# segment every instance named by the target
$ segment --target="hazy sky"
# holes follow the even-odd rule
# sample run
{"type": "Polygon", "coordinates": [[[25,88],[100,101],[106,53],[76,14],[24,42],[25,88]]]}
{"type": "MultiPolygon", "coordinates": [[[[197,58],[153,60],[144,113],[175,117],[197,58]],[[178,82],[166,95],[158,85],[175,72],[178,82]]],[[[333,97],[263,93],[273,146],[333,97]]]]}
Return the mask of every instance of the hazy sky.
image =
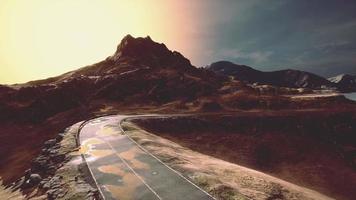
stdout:
{"type": "Polygon", "coordinates": [[[97,62],[114,53],[117,45],[123,36],[129,33],[134,36],[143,36],[150,35],[153,40],[164,43],[171,49],[177,50],[190,59],[195,66],[203,66],[218,60],[229,60],[237,63],[249,65],[261,70],[272,70],[290,68],[305,70],[327,76],[343,73],[356,74],[356,1],[348,0],[196,0],[124,0],[0,0],[0,83],[16,83],[58,75],[77,68],[97,62]]]}
{"type": "Polygon", "coordinates": [[[335,75],[341,73],[347,73],[356,74],[356,1],[350,0],[250,0],[248,1],[240,0],[220,3],[214,12],[215,16],[225,20],[214,25],[213,30],[215,34],[213,41],[210,61],[218,59],[225,59],[253,66],[261,70],[272,70],[288,68],[292,68],[310,71],[325,76],[335,75]]]}

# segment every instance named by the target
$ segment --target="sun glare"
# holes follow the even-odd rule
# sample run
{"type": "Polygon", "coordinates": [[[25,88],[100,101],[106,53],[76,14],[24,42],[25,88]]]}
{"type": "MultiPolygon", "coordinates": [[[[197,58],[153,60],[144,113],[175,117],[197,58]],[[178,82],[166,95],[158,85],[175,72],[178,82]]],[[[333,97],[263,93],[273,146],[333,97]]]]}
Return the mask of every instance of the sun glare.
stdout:
{"type": "Polygon", "coordinates": [[[58,75],[101,60],[112,54],[120,40],[128,33],[136,37],[149,35],[156,41],[163,42],[170,48],[180,51],[189,58],[192,53],[190,45],[196,45],[190,38],[190,34],[194,31],[187,28],[192,26],[193,21],[196,11],[177,2],[160,0],[152,1],[138,1],[129,0],[125,1],[107,0],[63,0],[59,1],[51,0],[1,0],[0,5],[0,83],[16,83],[58,75]]]}

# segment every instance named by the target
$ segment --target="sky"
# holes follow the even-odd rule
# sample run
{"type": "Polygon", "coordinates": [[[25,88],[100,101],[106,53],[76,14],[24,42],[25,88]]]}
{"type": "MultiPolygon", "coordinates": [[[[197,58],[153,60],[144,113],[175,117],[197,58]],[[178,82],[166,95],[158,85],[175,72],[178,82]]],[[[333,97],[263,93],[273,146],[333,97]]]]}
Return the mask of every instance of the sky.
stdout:
{"type": "Polygon", "coordinates": [[[90,0],[0,0],[0,84],[18,83],[55,76],[88,65],[98,62],[113,54],[121,39],[127,34],[143,37],[148,35],[155,41],[165,43],[170,49],[179,51],[191,61],[193,65],[200,67],[221,60],[227,60],[240,64],[248,65],[260,70],[267,71],[290,68],[309,71],[327,77],[343,73],[356,74],[356,1],[344,0],[219,0],[90,0]]]}

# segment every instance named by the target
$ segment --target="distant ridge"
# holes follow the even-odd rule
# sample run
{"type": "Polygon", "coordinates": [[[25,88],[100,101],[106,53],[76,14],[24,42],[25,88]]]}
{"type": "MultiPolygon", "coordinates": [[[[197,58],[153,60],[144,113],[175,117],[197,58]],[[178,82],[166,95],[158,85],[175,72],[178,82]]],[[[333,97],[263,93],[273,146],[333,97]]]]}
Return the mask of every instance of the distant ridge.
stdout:
{"type": "Polygon", "coordinates": [[[210,64],[207,68],[219,74],[228,76],[232,76],[237,79],[251,84],[255,83],[272,85],[281,87],[304,88],[318,89],[328,87],[335,87],[336,85],[324,78],[319,76],[312,73],[297,70],[289,69],[277,71],[267,72],[263,72],[252,68],[248,66],[235,64],[231,62],[225,61],[221,61],[210,64]]]}
{"type": "Polygon", "coordinates": [[[336,84],[337,84],[338,88],[339,88],[343,91],[347,92],[352,91],[356,91],[356,76],[347,74],[340,74],[340,75],[333,77],[329,78],[328,80],[336,84]]]}

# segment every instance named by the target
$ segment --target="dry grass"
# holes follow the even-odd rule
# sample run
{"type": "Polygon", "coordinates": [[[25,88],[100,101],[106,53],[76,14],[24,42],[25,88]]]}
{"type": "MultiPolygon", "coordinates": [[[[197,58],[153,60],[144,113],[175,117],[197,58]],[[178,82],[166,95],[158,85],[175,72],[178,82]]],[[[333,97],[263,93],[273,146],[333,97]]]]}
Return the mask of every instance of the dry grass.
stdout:
{"type": "Polygon", "coordinates": [[[332,199],[317,192],[282,180],[269,175],[234,164],[193,151],[170,141],[144,131],[131,123],[125,122],[123,126],[128,127],[126,133],[152,153],[157,156],[163,161],[190,179],[218,199],[306,199],[332,199]]]}
{"type": "Polygon", "coordinates": [[[327,111],[314,111],[294,112],[290,111],[286,112],[243,112],[230,114],[173,118],[151,119],[142,119],[133,121],[147,131],[176,143],[191,150],[242,166],[259,171],[301,186],[315,190],[332,197],[339,199],[351,199],[355,196],[356,176],[353,166],[355,143],[355,130],[354,121],[356,117],[355,112],[327,111]]]}
{"type": "Polygon", "coordinates": [[[6,188],[4,187],[1,178],[0,179],[0,199],[7,200],[22,200],[26,198],[22,195],[22,193],[17,190],[15,191],[10,190],[12,189],[6,188]]]}

